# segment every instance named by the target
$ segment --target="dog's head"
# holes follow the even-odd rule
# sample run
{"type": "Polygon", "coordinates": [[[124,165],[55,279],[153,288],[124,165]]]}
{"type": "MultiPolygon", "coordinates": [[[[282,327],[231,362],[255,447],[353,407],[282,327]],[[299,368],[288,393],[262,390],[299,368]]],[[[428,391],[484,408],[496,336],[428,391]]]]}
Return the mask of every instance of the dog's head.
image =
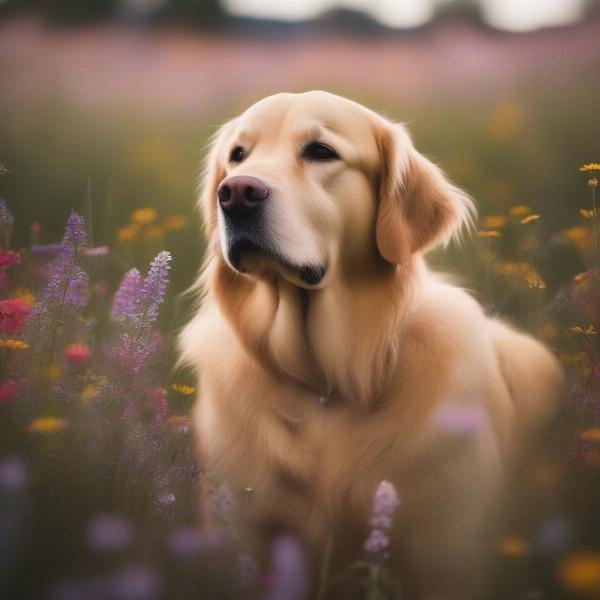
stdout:
{"type": "Polygon", "coordinates": [[[378,266],[408,264],[414,255],[446,241],[469,219],[472,209],[471,200],[446,179],[441,170],[416,151],[404,126],[393,123],[354,102],[325,92],[315,91],[301,94],[278,94],[262,100],[222,127],[213,141],[207,164],[201,200],[208,236],[214,249],[234,271],[264,278],[277,273],[298,286],[312,288],[325,286],[333,273],[368,273],[378,266]]]}

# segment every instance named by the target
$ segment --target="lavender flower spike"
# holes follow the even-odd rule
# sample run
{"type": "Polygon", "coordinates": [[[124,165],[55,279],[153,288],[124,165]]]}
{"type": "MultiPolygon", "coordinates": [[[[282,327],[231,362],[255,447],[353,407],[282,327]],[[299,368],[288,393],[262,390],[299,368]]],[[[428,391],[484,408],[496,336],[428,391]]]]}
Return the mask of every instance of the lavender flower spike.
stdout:
{"type": "Polygon", "coordinates": [[[169,283],[169,279],[170,263],[172,259],[171,254],[166,251],[162,251],[155,257],[151,263],[149,272],[145,278],[138,297],[137,316],[138,324],[143,328],[148,327],[155,322],[159,314],[159,309],[164,299],[169,283]]]}
{"type": "Polygon", "coordinates": [[[125,275],[114,297],[111,315],[117,320],[123,320],[128,317],[135,317],[138,303],[138,298],[141,286],[141,274],[136,268],[132,268],[125,275]]]}
{"type": "Polygon", "coordinates": [[[385,549],[389,544],[389,539],[388,534],[391,527],[394,513],[400,503],[398,495],[394,486],[389,481],[382,481],[375,492],[370,522],[372,528],[364,547],[369,553],[378,553],[385,549]]]}
{"type": "Polygon", "coordinates": [[[73,211],[68,219],[63,240],[63,245],[69,247],[84,246],[87,241],[87,235],[85,226],[85,222],[82,216],[73,211]]]}

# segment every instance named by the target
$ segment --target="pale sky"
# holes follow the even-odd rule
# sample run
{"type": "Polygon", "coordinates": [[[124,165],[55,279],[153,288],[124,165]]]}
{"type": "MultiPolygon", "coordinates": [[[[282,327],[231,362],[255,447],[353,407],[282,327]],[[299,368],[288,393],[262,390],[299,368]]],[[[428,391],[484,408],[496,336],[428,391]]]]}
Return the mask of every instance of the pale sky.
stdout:
{"type": "MultiPolygon", "coordinates": [[[[226,9],[234,15],[265,17],[292,21],[307,19],[335,6],[344,6],[364,11],[379,21],[392,27],[409,28],[423,24],[432,16],[435,6],[450,0],[223,0],[226,9]]],[[[494,27],[516,31],[525,31],[545,26],[570,23],[579,19],[583,12],[585,0],[480,0],[484,19],[494,27]]]]}

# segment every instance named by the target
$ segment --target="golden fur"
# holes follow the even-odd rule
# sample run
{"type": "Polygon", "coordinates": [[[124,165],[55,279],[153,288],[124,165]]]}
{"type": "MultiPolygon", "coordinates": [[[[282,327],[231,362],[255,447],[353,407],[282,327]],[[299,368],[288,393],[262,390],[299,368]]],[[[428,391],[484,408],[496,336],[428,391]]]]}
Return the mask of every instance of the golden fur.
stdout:
{"type": "Polygon", "coordinates": [[[528,431],[552,409],[561,389],[561,369],[552,354],[535,340],[488,316],[469,294],[430,271],[422,258],[425,251],[449,240],[475,213],[469,197],[447,181],[441,170],[415,150],[406,129],[349,100],[320,91],[301,94],[279,94],[263,100],[220,129],[211,146],[200,199],[208,243],[208,257],[198,283],[203,292],[200,308],[179,339],[184,360],[200,374],[200,391],[194,414],[198,447],[209,468],[239,494],[247,487],[254,489],[253,510],[257,530],[266,538],[282,528],[298,535],[316,564],[329,532],[334,531],[334,571],[355,557],[366,537],[373,493],[380,480],[391,480],[402,498],[390,554],[413,597],[469,598],[481,595],[483,572],[482,533],[504,465],[515,444],[518,430],[528,431]],[[292,262],[328,265],[326,275],[318,285],[307,285],[276,260],[253,252],[244,258],[245,274],[234,269],[226,258],[223,226],[219,222],[216,188],[226,176],[250,174],[267,182],[272,191],[269,209],[279,247],[292,262]],[[335,147],[341,159],[313,164],[298,156],[298,147],[315,137],[335,147]],[[442,417],[453,412],[480,415],[476,428],[465,433],[446,426],[442,417]],[[232,148],[239,145],[249,149],[242,163],[227,161],[232,148]],[[330,399],[325,407],[318,402],[321,395],[330,399]]]}

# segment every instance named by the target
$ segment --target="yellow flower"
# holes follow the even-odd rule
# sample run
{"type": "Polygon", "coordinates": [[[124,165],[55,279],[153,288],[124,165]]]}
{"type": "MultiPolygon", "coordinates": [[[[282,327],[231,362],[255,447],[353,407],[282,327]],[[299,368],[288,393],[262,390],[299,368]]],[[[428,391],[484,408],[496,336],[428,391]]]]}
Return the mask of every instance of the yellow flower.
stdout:
{"type": "Polygon", "coordinates": [[[511,216],[518,217],[523,217],[531,213],[531,209],[529,206],[523,205],[517,205],[519,206],[514,206],[509,209],[509,212],[511,216]]]}
{"type": "Polygon", "coordinates": [[[186,216],[178,214],[174,214],[166,218],[164,222],[164,226],[167,231],[178,231],[183,229],[188,226],[189,220],[186,216]]]}
{"type": "Polygon", "coordinates": [[[131,222],[142,225],[151,223],[155,221],[157,217],[157,211],[153,208],[142,208],[136,210],[132,212],[131,217],[131,222]]]}
{"type": "Polygon", "coordinates": [[[586,594],[600,591],[600,554],[596,553],[579,553],[571,556],[562,562],[559,567],[559,577],[562,584],[566,589],[573,592],[586,594]]]}
{"type": "Polygon", "coordinates": [[[88,385],[81,391],[80,396],[81,401],[85,404],[89,403],[96,395],[98,391],[98,386],[91,384],[88,385]]]}
{"type": "Polygon", "coordinates": [[[36,297],[33,293],[28,290],[24,288],[19,288],[15,290],[14,295],[15,298],[20,300],[31,306],[36,303],[36,297]]]}
{"type": "Polygon", "coordinates": [[[151,241],[154,240],[158,240],[162,239],[163,235],[163,230],[160,226],[154,225],[147,228],[145,232],[144,239],[151,241]]]}
{"type": "Polygon", "coordinates": [[[586,164],[585,164],[579,168],[579,172],[589,172],[600,171],[600,163],[588,163],[586,164]]]}
{"type": "Polygon", "coordinates": [[[0,339],[0,347],[6,348],[10,350],[23,350],[29,348],[29,344],[21,340],[14,339],[10,339],[4,340],[0,339]]]}
{"type": "Polygon", "coordinates": [[[593,218],[594,216],[594,211],[592,210],[584,209],[580,209],[580,213],[584,218],[589,219],[593,218]]]}
{"type": "Polygon", "coordinates": [[[139,225],[135,224],[130,224],[117,230],[117,238],[119,242],[125,242],[130,241],[136,238],[139,230],[139,225]]]}
{"type": "Polygon", "coordinates": [[[528,216],[527,216],[520,221],[521,223],[525,225],[536,221],[540,219],[541,218],[539,214],[533,214],[528,216]]]}
{"type": "Polygon", "coordinates": [[[590,325],[584,329],[582,327],[578,326],[573,326],[569,327],[569,332],[574,333],[586,335],[595,335],[596,333],[595,329],[593,325],[590,325]]]}
{"type": "Polygon", "coordinates": [[[595,442],[600,442],[600,428],[590,428],[583,431],[579,434],[582,439],[586,441],[595,442]]]}
{"type": "Polygon", "coordinates": [[[509,537],[501,541],[498,547],[499,552],[505,556],[514,557],[522,556],[526,553],[528,548],[527,543],[523,539],[519,537],[513,536],[514,537],[509,537]]]}
{"type": "Polygon", "coordinates": [[[598,187],[598,179],[595,177],[590,177],[592,178],[588,179],[587,185],[590,187],[594,188],[598,187]]]}
{"type": "Polygon", "coordinates": [[[501,233],[499,231],[493,230],[484,230],[478,232],[479,237],[485,239],[496,239],[502,237],[501,233]]]}
{"type": "Polygon", "coordinates": [[[524,115],[523,110],[520,105],[513,101],[505,101],[496,106],[492,113],[489,124],[489,132],[492,137],[499,140],[505,140],[513,138],[518,132],[524,119],[524,115]]]}
{"type": "Polygon", "coordinates": [[[35,420],[27,426],[26,430],[30,432],[43,433],[51,433],[63,430],[66,426],[66,422],[63,418],[49,417],[42,417],[35,420]]]}
{"type": "Polygon", "coordinates": [[[546,284],[542,278],[540,277],[538,273],[533,270],[525,276],[525,281],[528,287],[536,289],[546,289],[546,284]]]}
{"type": "Polygon", "coordinates": [[[184,384],[173,384],[172,387],[173,390],[184,395],[191,395],[195,392],[195,388],[193,387],[188,386],[184,384]]]}
{"type": "Polygon", "coordinates": [[[503,228],[506,224],[507,220],[505,216],[501,215],[491,215],[484,218],[483,222],[483,226],[487,229],[495,230],[503,228]]]}

